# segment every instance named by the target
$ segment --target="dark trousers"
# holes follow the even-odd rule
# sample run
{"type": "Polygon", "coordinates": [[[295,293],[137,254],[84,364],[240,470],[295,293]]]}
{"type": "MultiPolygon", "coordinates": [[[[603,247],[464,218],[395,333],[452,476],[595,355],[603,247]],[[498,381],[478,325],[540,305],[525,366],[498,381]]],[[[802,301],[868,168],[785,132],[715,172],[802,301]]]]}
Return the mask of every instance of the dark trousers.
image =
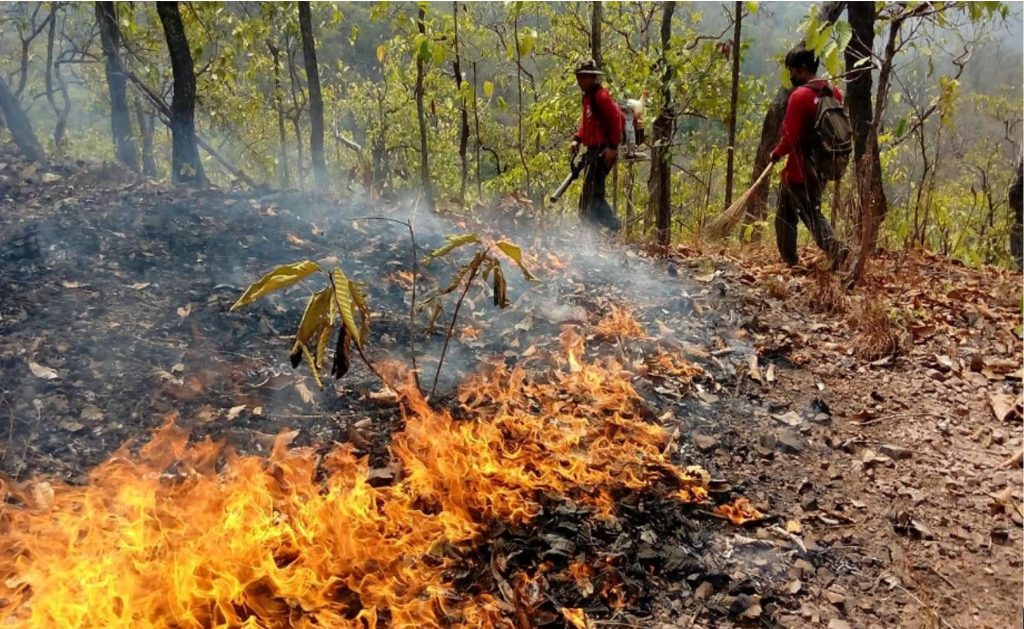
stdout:
{"type": "Polygon", "coordinates": [[[606,179],[611,169],[606,163],[601,153],[606,147],[589,147],[583,157],[584,163],[584,180],[579,202],[579,211],[582,219],[592,224],[601,226],[612,231],[619,231],[621,224],[606,198],[606,179]]]}
{"type": "Polygon", "coordinates": [[[818,247],[824,251],[833,263],[847,254],[847,249],[835,236],[831,225],[821,212],[821,189],[820,184],[816,179],[802,184],[782,183],[779,190],[778,206],[775,221],[775,226],[777,245],[782,258],[787,264],[794,265],[799,262],[797,250],[797,229],[798,217],[810,231],[818,247]]]}

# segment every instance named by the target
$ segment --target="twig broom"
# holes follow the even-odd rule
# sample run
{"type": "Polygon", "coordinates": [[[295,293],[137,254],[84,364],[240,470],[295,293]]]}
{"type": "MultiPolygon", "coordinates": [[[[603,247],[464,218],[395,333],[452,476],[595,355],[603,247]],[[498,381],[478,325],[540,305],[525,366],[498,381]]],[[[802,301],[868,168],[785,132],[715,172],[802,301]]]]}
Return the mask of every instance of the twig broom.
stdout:
{"type": "Polygon", "coordinates": [[[763,172],[744,194],[740,197],[709,225],[705,228],[704,233],[714,239],[723,238],[737,223],[742,217],[750,200],[758,188],[772,171],[774,163],[769,163],[763,172]]]}

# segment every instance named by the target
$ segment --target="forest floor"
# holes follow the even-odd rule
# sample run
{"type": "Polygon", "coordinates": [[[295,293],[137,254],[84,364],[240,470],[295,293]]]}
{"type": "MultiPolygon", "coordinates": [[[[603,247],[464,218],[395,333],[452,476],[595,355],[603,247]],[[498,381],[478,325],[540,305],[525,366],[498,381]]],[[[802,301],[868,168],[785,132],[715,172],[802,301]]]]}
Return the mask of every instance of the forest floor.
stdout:
{"type": "MultiPolygon", "coordinates": [[[[633,385],[647,405],[646,420],[661,424],[672,438],[665,449],[677,463],[707,468],[725,496],[743,495],[769,517],[738,527],[695,511],[672,515],[674,526],[644,522],[643,508],[627,517],[626,532],[605,541],[611,550],[644,566],[635,598],[625,605],[604,606],[597,593],[552,588],[552,597],[568,597],[598,626],[643,626],[1011,627],[1022,625],[1022,482],[1020,462],[1010,459],[1022,449],[1021,274],[999,269],[970,269],[935,256],[882,254],[871,266],[868,282],[851,295],[841,292],[809,248],[802,251],[806,268],[786,269],[768,248],[676,248],[658,253],[550,226],[519,201],[507,200],[470,220],[417,213],[417,237],[425,250],[470,227],[510,236],[524,247],[542,282],[528,285],[507,268],[511,308],[492,311],[487,291],[471,292],[434,403],[456,408],[455,387],[493,358],[525,364],[558,343],[559,331],[574,325],[586,335],[588,355],[615,357],[631,367],[633,385]],[[601,333],[599,326],[624,305],[644,330],[637,335],[601,333]],[[701,367],[701,375],[683,378],[649,359],[669,350],[701,367]],[[631,527],[644,530],[630,543],[631,527]]],[[[197,435],[224,439],[241,452],[266,454],[278,432],[298,428],[295,444],[324,449],[346,441],[382,469],[389,463],[388,445],[403,416],[377,394],[380,386],[362,366],[318,391],[307,369],[288,366],[289,337],[301,313],[301,289],[292,289],[233,314],[227,310],[246,286],[271,267],[305,258],[336,264],[369,287],[374,313],[371,356],[403,356],[408,340],[408,244],[403,227],[353,217],[408,214],[409,207],[364,202],[337,204],[297,194],[188,190],[139,179],[114,167],[65,165],[48,170],[24,163],[3,146],[0,174],[0,415],[9,423],[0,446],[0,477],[81,483],[124,442],[144,438],[171,417],[197,435]]],[[[444,334],[437,332],[420,346],[423,373],[432,373],[444,334]]],[[[444,285],[447,270],[424,270],[424,290],[444,285]]],[[[531,624],[556,626],[568,622],[537,607],[531,624]]]]}

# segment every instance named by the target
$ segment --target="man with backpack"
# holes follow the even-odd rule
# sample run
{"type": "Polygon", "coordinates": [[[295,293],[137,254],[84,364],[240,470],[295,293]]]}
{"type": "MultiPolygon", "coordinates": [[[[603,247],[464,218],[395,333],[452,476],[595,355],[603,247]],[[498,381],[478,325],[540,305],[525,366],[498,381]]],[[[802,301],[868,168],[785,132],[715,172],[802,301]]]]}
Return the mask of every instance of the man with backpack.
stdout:
{"type": "Polygon", "coordinates": [[[606,179],[617,159],[618,147],[623,142],[624,116],[606,88],[601,85],[600,79],[603,74],[594,60],[586,60],[576,66],[575,73],[577,83],[583,93],[581,122],[569,149],[574,157],[582,146],[585,152],[583,156],[584,181],[579,203],[580,217],[589,222],[602,226],[612,231],[618,231],[621,224],[605,197],[606,179]]]}
{"type": "Polygon", "coordinates": [[[797,242],[797,222],[799,217],[811,232],[816,243],[829,257],[830,269],[837,270],[843,267],[849,255],[849,249],[835,237],[831,225],[821,212],[822,191],[827,181],[840,179],[852,150],[852,128],[842,104],[841,91],[816,75],[820,63],[812,51],[798,47],[786,54],[785,63],[794,87],[789,96],[782,128],[781,140],[770,156],[773,163],[788,155],[787,162],[782,173],[775,224],[777,245],[784,262],[790,266],[798,265],[797,242]]]}

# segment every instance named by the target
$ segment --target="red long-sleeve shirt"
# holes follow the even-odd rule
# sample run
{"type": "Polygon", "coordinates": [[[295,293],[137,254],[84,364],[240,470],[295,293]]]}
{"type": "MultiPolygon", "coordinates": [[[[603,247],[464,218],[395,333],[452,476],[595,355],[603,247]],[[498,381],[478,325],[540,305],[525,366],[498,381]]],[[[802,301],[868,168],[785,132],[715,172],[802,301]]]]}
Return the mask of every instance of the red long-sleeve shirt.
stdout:
{"type": "MultiPolygon", "coordinates": [[[[816,79],[793,90],[788,99],[786,112],[783,122],[780,142],[772,153],[773,158],[780,158],[789,155],[787,162],[782,172],[782,182],[797,184],[805,182],[807,177],[804,151],[808,140],[808,134],[814,133],[813,129],[820,89],[830,86],[825,80],[816,79]]],[[[834,97],[842,104],[842,92],[836,87],[831,87],[834,97]]]]}
{"type": "Polygon", "coordinates": [[[622,112],[612,98],[609,91],[601,85],[597,85],[594,89],[584,93],[582,99],[582,114],[580,126],[574,137],[586,147],[595,147],[603,145],[608,145],[617,148],[622,142],[625,121],[622,112]]]}

